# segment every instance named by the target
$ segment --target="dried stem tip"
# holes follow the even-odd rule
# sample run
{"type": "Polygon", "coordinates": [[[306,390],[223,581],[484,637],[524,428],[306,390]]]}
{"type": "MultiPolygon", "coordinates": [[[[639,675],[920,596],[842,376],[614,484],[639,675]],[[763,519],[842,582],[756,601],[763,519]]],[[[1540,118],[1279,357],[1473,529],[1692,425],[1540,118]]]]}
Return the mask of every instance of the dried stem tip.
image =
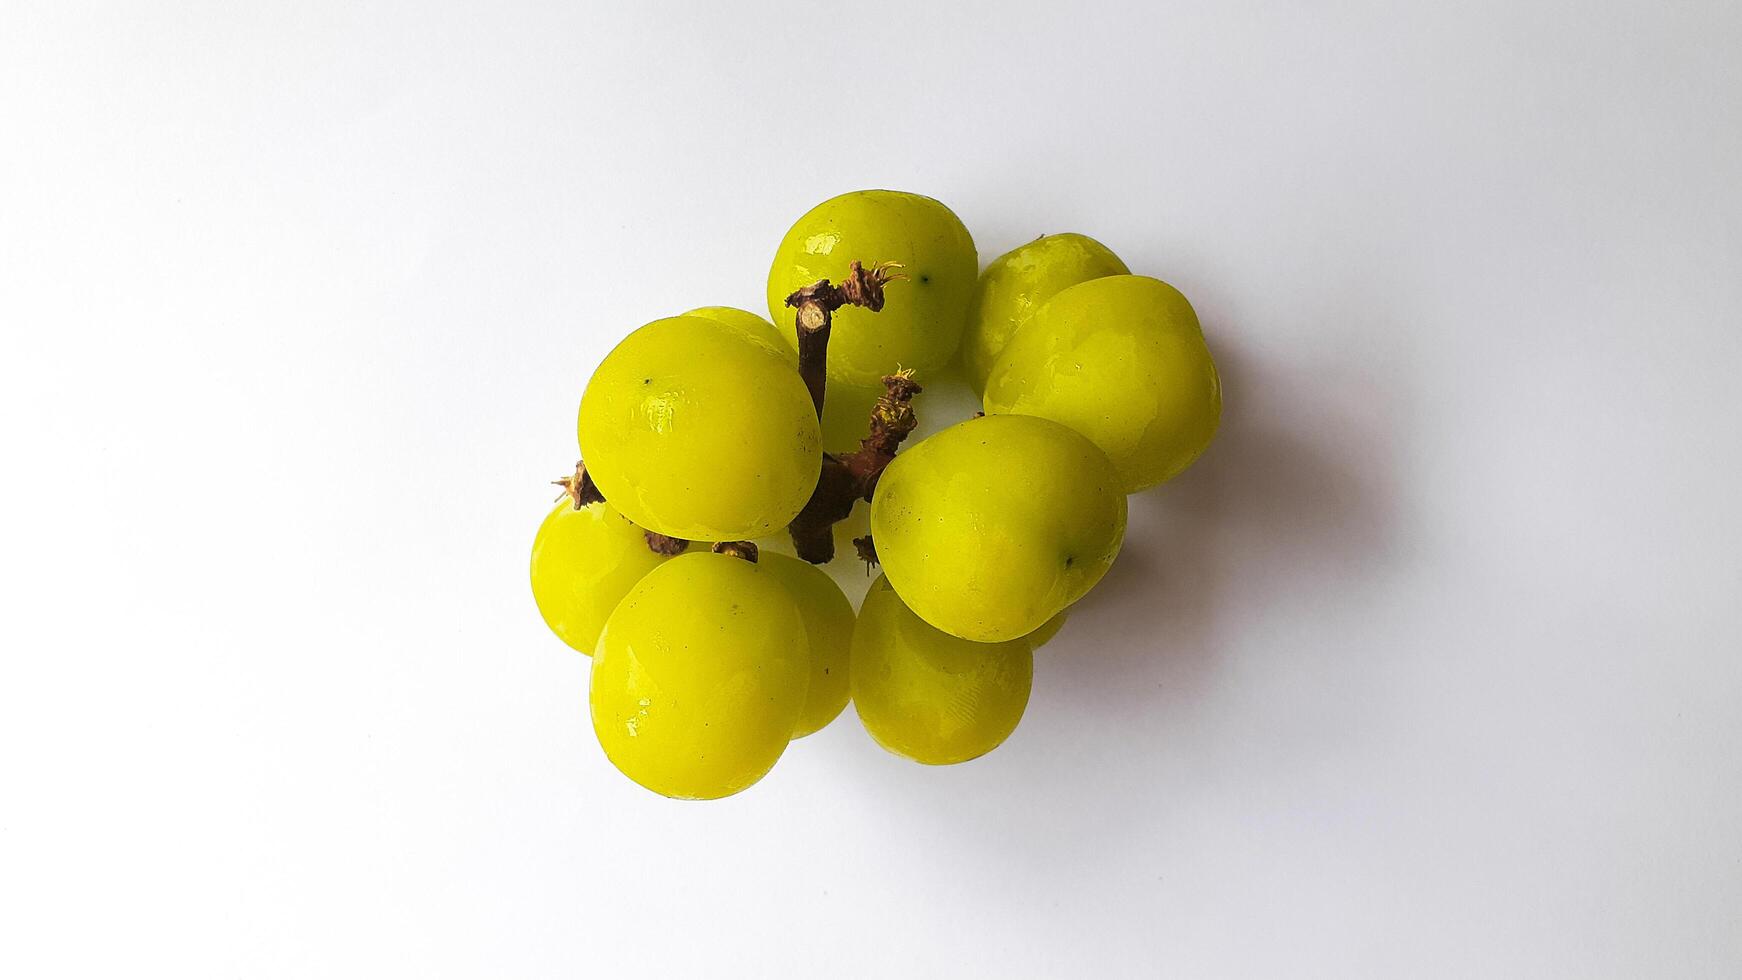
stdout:
{"type": "Polygon", "coordinates": [[[759,562],[759,547],[751,541],[726,541],[715,543],[710,550],[714,553],[732,556],[753,563],[759,562]]]}
{"type": "Polygon", "coordinates": [[[876,551],[872,535],[868,534],[861,537],[852,539],[857,555],[861,561],[865,562],[868,568],[880,564],[876,551]]]}
{"type": "Polygon", "coordinates": [[[880,311],[884,303],[883,287],[889,282],[907,279],[899,270],[904,266],[897,262],[881,262],[868,271],[856,260],[850,263],[848,276],[840,283],[832,285],[827,278],[794,291],[785,300],[786,305],[799,310],[798,326],[802,330],[814,331],[826,325],[833,311],[845,305],[859,306],[874,312],[880,311]]]}
{"type": "Polygon", "coordinates": [[[685,539],[667,536],[650,530],[644,530],[643,534],[649,548],[653,552],[667,557],[671,557],[681,554],[687,550],[691,542],[685,539]]]}
{"type": "Polygon", "coordinates": [[[574,509],[579,510],[591,504],[605,501],[604,497],[592,480],[586,469],[583,461],[576,461],[574,474],[551,482],[564,490],[556,500],[560,501],[566,497],[572,499],[574,509]]]}
{"type": "Polygon", "coordinates": [[[851,262],[847,278],[837,286],[824,279],[795,291],[786,298],[786,305],[796,308],[795,324],[800,375],[811,397],[818,418],[822,418],[825,395],[827,351],[833,311],[845,305],[859,306],[874,312],[880,311],[884,303],[884,287],[887,283],[907,278],[897,271],[902,267],[900,263],[890,262],[880,263],[868,271],[856,260],[851,262]]]}

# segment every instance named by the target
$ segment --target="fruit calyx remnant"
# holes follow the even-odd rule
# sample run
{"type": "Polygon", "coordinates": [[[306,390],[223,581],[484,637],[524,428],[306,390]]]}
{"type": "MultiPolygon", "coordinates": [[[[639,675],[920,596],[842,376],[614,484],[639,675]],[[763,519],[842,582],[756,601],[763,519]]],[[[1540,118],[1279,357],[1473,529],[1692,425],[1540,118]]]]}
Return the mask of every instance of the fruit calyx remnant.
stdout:
{"type": "Polygon", "coordinates": [[[577,461],[573,475],[550,482],[563,488],[563,493],[556,499],[572,498],[574,509],[579,510],[593,503],[603,502],[604,498],[588,473],[583,461],[577,461]]]}
{"type": "Polygon", "coordinates": [[[649,530],[644,529],[643,534],[649,548],[653,552],[669,558],[681,554],[687,550],[691,542],[685,539],[668,536],[649,530]]]}
{"type": "Polygon", "coordinates": [[[907,278],[900,271],[902,263],[892,262],[879,263],[868,271],[856,260],[851,262],[848,275],[840,284],[831,284],[827,278],[798,289],[785,298],[786,305],[795,308],[800,373],[809,392],[819,420],[822,416],[826,384],[826,356],[833,311],[845,305],[859,306],[874,312],[880,311],[884,303],[883,285],[907,278]]]}
{"type": "Polygon", "coordinates": [[[726,555],[754,563],[759,562],[759,547],[751,541],[724,541],[713,544],[711,548],[712,553],[726,555]]]}
{"type": "Polygon", "coordinates": [[[873,536],[869,533],[864,536],[852,539],[858,558],[867,565],[867,573],[871,568],[880,564],[876,551],[873,536]]]}
{"type": "Polygon", "coordinates": [[[897,448],[918,423],[910,403],[923,389],[913,378],[912,370],[903,370],[882,378],[886,390],[871,410],[869,435],[861,441],[859,450],[841,457],[825,453],[818,484],[809,501],[788,527],[798,557],[816,565],[830,561],[834,554],[833,525],[848,517],[856,500],[870,500],[883,470],[894,459],[897,448]]]}

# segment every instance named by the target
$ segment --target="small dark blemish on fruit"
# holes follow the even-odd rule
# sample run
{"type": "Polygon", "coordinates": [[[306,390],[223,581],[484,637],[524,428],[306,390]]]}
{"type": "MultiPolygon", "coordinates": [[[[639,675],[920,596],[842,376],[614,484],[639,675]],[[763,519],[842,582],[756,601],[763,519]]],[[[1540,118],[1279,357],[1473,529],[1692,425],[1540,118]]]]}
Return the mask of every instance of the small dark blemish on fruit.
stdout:
{"type": "Polygon", "coordinates": [[[929,284],[930,280],[929,274],[921,273],[919,276],[918,280],[920,284],[929,284]]]}

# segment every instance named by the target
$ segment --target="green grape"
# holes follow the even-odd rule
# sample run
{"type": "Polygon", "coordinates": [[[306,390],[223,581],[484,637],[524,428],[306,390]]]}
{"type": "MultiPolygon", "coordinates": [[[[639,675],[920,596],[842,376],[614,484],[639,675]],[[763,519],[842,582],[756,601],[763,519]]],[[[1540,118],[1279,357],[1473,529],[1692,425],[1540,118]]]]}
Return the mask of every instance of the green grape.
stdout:
{"type": "Polygon", "coordinates": [[[1111,276],[1074,285],[1057,293],[1010,342],[992,369],[983,396],[987,413],[1039,416],[1068,425],[1101,447],[1119,471],[1121,489],[1129,493],[1162,483],[1186,469],[1207,447],[1217,430],[1221,409],[1219,377],[1192,307],[1175,288],[1156,279],[1139,276],[1111,276]]]}
{"type": "Polygon", "coordinates": [[[1064,288],[1096,278],[1130,273],[1124,262],[1101,243],[1080,234],[1066,233],[1040,237],[995,259],[980,276],[962,346],[963,372],[977,393],[982,391],[997,356],[1039,307],[1064,288]]]}
{"type": "Polygon", "coordinates": [[[756,564],[721,554],[691,552],[671,559],[644,577],[621,601],[607,621],[594,659],[589,698],[594,730],[609,760],[630,779],[664,796],[689,799],[713,799],[737,793],[760,779],[782,755],[803,714],[811,668],[804,623],[791,595],[778,578],[756,564]]]}
{"type": "Polygon", "coordinates": [[[865,728],[882,747],[898,755],[929,765],[955,764],[981,756],[1001,744],[1019,723],[1030,695],[1033,675],[1032,646],[1026,637],[998,643],[977,643],[951,636],[930,626],[907,607],[885,578],[880,577],[866,596],[854,630],[852,649],[852,699],[865,728]]]}
{"type": "Polygon", "coordinates": [[[1063,627],[1068,616],[1068,609],[1058,613],[1041,626],[1026,637],[1033,649],[1038,650],[1053,639],[1063,627]]]}
{"type": "Polygon", "coordinates": [[[542,522],[533,545],[530,574],[534,599],[547,625],[566,645],[591,656],[606,619],[618,602],[641,578],[666,559],[650,550],[641,529],[622,516],[607,503],[595,503],[577,510],[566,497],[542,522]]]}
{"type": "Polygon", "coordinates": [[[716,321],[732,328],[759,345],[778,353],[796,368],[797,360],[796,348],[785,341],[778,329],[757,314],[737,308],[724,306],[711,306],[691,310],[681,315],[702,317],[716,321]]]}
{"type": "Polygon", "coordinates": [[[810,563],[784,554],[763,552],[758,564],[786,587],[796,604],[804,624],[809,647],[810,679],[804,710],[793,733],[794,739],[819,731],[836,718],[847,703],[849,686],[848,661],[854,623],[854,609],[840,588],[828,574],[810,563]]]}
{"type": "Polygon", "coordinates": [[[604,359],[586,388],[578,416],[578,436],[588,470],[604,496],[630,520],[657,533],[692,540],[740,540],[765,535],[788,524],[808,499],[820,473],[820,432],[809,394],[789,361],[730,327],[704,317],[683,316],[654,321],[631,334],[604,359]]]}
{"type": "MultiPolygon", "coordinates": [[[[901,262],[908,280],[888,289],[885,307],[878,313],[855,307],[843,307],[834,313],[826,370],[830,382],[874,388],[882,377],[904,367],[926,372],[945,366],[956,355],[979,265],[971,236],[956,216],[937,200],[915,194],[883,190],[866,190],[841,195],[815,206],[794,224],[780,244],[767,281],[770,316],[777,323],[792,324],[794,313],[784,302],[793,291],[822,279],[838,283],[848,275],[850,261],[861,261],[866,267],[883,262],[901,262]]],[[[782,337],[796,348],[796,332],[782,329],[782,337]]]]}
{"type": "Polygon", "coordinates": [[[900,453],[882,474],[872,501],[871,530],[885,575],[911,609],[929,624],[953,635],[982,643],[1025,637],[1086,593],[1102,576],[1119,551],[1126,522],[1126,501],[1111,463],[1092,443],[1064,426],[1045,419],[1013,414],[970,419],[937,433],[900,453]]]}

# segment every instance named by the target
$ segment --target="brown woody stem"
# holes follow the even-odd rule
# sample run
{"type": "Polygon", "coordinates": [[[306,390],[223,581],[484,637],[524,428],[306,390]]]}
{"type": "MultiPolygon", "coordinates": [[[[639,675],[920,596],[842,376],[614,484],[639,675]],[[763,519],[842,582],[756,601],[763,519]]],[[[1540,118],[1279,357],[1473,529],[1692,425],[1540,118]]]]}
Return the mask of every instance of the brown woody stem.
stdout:
{"type": "MultiPolygon", "coordinates": [[[[832,323],[830,318],[815,330],[806,330],[801,325],[797,331],[799,369],[820,422],[822,415],[826,386],[826,361],[832,323]]],[[[804,314],[802,309],[798,317],[802,325],[804,314]]]]}
{"type": "Polygon", "coordinates": [[[883,378],[885,392],[877,401],[870,416],[870,432],[855,452],[840,457],[825,453],[819,481],[813,495],[789,527],[798,557],[817,565],[831,560],[834,554],[833,525],[849,516],[856,500],[870,500],[884,468],[894,459],[897,448],[918,423],[911,407],[912,398],[923,390],[913,379],[911,371],[901,371],[883,378]]]}
{"type": "MultiPolygon", "coordinates": [[[[904,278],[901,263],[885,262],[866,270],[860,261],[851,261],[847,278],[837,285],[825,279],[795,291],[786,298],[786,305],[794,308],[800,372],[820,422],[823,415],[827,375],[827,353],[834,311],[845,305],[859,306],[878,313],[884,305],[884,285],[904,278]]],[[[860,453],[841,459],[825,452],[817,486],[805,507],[788,526],[799,558],[815,564],[827,563],[834,555],[832,526],[849,515],[855,498],[869,495],[862,464],[858,469],[846,462],[860,453]]],[[[872,431],[876,437],[878,409],[873,411],[872,431]]],[[[912,385],[910,374],[903,380],[912,385]]]]}

